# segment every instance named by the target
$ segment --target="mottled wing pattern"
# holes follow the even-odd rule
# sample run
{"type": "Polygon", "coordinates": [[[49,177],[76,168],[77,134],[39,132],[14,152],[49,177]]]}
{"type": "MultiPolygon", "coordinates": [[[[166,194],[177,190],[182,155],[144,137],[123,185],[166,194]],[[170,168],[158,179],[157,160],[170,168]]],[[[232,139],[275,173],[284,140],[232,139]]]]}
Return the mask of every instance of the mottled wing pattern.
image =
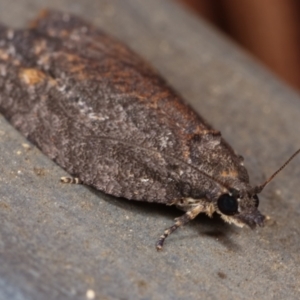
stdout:
{"type": "Polygon", "coordinates": [[[0,26],[0,109],[7,119],[44,152],[72,175],[78,177],[86,184],[113,195],[142,201],[171,203],[183,197],[201,198],[205,196],[205,191],[211,190],[216,183],[204,174],[211,176],[226,184],[238,178],[248,183],[248,175],[239,158],[217,132],[184,103],[149,66],[128,48],[76,17],[56,12],[48,12],[32,23],[32,27],[28,30],[12,31],[0,26]]]}

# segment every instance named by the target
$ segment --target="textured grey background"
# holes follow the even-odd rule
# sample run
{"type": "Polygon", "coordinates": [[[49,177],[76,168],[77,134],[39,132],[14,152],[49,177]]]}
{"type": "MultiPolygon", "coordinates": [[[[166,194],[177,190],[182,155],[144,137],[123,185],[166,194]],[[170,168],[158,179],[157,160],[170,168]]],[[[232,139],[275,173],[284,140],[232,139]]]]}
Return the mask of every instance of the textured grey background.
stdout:
{"type": "MultiPolygon", "coordinates": [[[[209,219],[203,215],[167,239],[163,252],[157,253],[153,245],[164,229],[172,223],[172,219],[182,213],[176,209],[131,202],[111,197],[83,186],[61,185],[58,178],[67,174],[32,146],[27,147],[28,142],[0,116],[0,299],[86,299],[86,290],[93,289],[99,299],[300,299],[299,271],[300,253],[299,233],[300,197],[300,158],[296,159],[261,195],[261,211],[271,216],[271,220],[265,228],[255,230],[241,229],[225,224],[219,218],[209,219]]],[[[155,66],[178,92],[194,106],[215,128],[219,129],[234,148],[245,157],[253,183],[259,183],[274,171],[300,144],[300,98],[227,40],[189,13],[170,1],[146,0],[0,0],[0,21],[13,26],[24,26],[41,8],[50,7],[78,14],[123,41],[155,66]]]]}

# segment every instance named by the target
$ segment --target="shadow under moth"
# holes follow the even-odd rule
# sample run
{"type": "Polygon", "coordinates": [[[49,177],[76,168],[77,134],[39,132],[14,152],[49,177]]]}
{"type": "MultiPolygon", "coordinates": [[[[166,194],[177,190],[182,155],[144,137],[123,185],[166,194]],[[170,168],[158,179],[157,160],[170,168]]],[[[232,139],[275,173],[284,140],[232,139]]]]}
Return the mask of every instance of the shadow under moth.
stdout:
{"type": "Polygon", "coordinates": [[[272,178],[299,152],[299,150],[276,172],[265,183],[254,187],[250,186],[247,170],[243,165],[243,158],[235,153],[218,131],[214,129],[185,103],[148,64],[124,45],[77,17],[59,12],[43,12],[26,30],[12,30],[0,24],[0,111],[6,119],[44,153],[69,173],[73,178],[62,178],[64,182],[82,183],[114,196],[140,201],[153,202],[176,206],[185,212],[182,216],[176,219],[174,225],[164,231],[156,244],[158,250],[162,248],[164,241],[174,230],[192,220],[200,213],[205,213],[210,217],[215,211],[227,222],[240,226],[247,225],[252,228],[257,225],[262,226],[266,217],[258,211],[259,200],[257,195],[272,178]]]}

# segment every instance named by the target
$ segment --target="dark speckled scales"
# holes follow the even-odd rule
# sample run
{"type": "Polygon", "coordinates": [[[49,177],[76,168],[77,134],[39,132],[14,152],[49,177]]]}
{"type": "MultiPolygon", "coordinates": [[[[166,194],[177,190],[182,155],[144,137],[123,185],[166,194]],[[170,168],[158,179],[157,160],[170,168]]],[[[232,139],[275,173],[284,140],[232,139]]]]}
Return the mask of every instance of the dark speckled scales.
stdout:
{"type": "Polygon", "coordinates": [[[239,158],[221,136],[180,99],[150,67],[128,48],[76,17],[65,16],[60,13],[53,12],[42,15],[28,30],[12,31],[4,27],[0,27],[0,110],[9,121],[45,153],[72,175],[78,177],[86,184],[112,195],[136,200],[171,204],[185,197],[210,199],[212,193],[218,193],[223,187],[205,175],[211,176],[229,186],[235,179],[248,184],[248,175],[239,158]]]}

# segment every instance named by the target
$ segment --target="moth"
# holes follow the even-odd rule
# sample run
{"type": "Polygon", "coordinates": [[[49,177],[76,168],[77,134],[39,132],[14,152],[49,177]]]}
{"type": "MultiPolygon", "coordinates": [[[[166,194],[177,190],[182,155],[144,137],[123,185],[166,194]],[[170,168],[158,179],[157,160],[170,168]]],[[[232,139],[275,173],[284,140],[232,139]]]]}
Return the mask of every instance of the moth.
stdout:
{"type": "Polygon", "coordinates": [[[164,241],[174,230],[192,220],[201,212],[211,216],[216,211],[226,222],[241,226],[247,225],[252,228],[263,225],[266,217],[258,211],[259,200],[257,195],[266,185],[299,151],[294,154],[281,169],[263,184],[253,187],[249,183],[249,177],[241,156],[237,155],[221,135],[187,105],[147,63],[124,45],[77,17],[59,12],[49,11],[43,13],[25,30],[12,30],[0,24],[0,111],[10,123],[42,151],[70,174],[72,178],[62,178],[63,182],[82,183],[114,196],[139,201],[153,202],[176,206],[185,213],[175,220],[174,225],[164,231],[156,244],[158,250],[162,249],[164,241]]]}

